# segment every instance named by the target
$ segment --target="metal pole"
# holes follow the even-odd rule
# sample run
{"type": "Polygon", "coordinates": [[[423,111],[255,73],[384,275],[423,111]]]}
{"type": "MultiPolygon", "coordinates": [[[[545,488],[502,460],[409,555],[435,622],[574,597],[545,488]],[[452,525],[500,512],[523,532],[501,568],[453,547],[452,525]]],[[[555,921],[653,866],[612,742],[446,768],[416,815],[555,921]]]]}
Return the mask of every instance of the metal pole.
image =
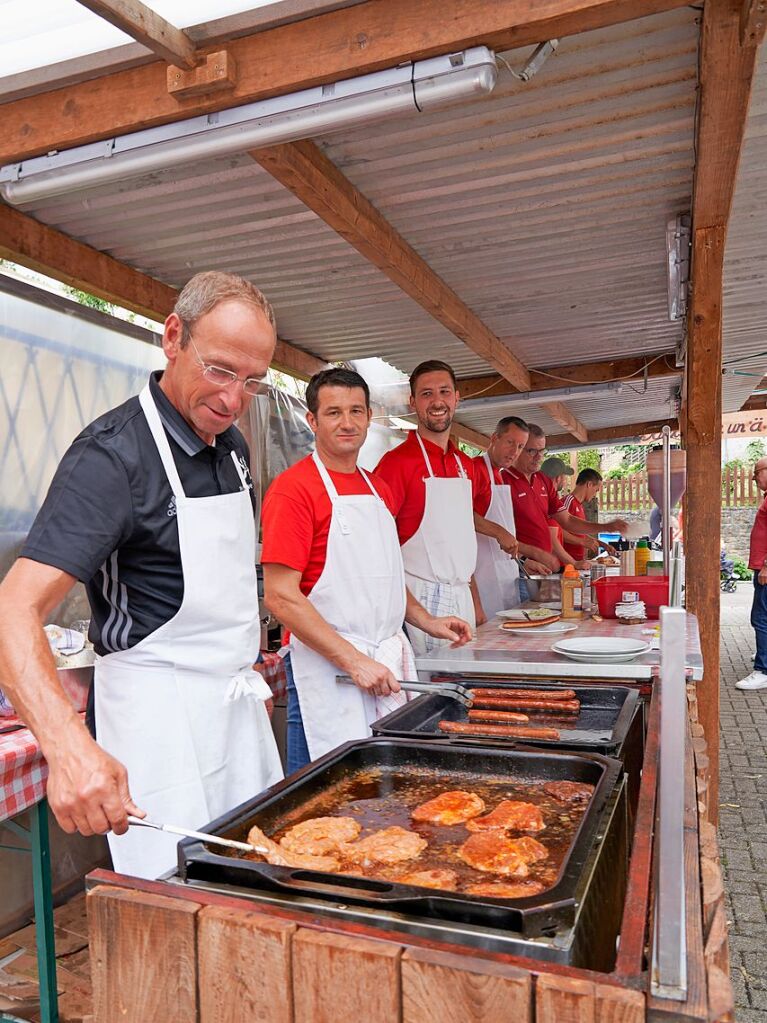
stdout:
{"type": "Polygon", "coordinates": [[[42,1023],[58,1023],[59,1017],[58,1009],[51,870],[47,810],[47,800],[44,798],[30,809],[33,886],[38,969],[40,990],[40,1011],[42,1023]]]}
{"type": "Polygon", "coordinates": [[[686,613],[683,609],[663,607],[660,612],[661,625],[659,686],[660,692],[659,789],[656,824],[658,849],[654,906],[654,931],[651,984],[653,996],[683,1001],[687,994],[687,969],[684,856],[684,801],[685,745],[687,718],[685,666],[686,613]]]}
{"type": "Polygon", "coordinates": [[[665,576],[670,576],[671,528],[671,478],[670,455],[670,429],[667,424],[662,430],[663,472],[662,511],[662,534],[663,568],[665,576]]]}

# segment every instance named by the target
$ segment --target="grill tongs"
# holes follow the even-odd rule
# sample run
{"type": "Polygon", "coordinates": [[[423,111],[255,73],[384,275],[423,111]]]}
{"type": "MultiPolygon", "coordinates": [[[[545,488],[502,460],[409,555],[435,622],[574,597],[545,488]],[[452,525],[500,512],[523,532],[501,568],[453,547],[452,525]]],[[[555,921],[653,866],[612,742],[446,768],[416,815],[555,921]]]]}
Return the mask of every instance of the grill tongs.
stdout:
{"type": "MultiPolygon", "coordinates": [[[[431,695],[440,695],[455,700],[466,708],[471,707],[473,702],[473,694],[471,690],[464,686],[457,683],[443,682],[436,683],[428,682],[398,681],[402,691],[431,695]]],[[[336,675],[336,682],[350,685],[355,685],[354,681],[348,675],[336,675]]]]}

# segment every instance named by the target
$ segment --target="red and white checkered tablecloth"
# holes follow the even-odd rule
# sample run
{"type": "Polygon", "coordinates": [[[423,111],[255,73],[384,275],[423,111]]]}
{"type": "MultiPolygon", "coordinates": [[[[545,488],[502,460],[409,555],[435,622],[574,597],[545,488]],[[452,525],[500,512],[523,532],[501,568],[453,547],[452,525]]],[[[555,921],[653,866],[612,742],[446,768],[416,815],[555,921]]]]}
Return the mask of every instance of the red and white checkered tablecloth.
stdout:
{"type": "MultiPolygon", "coordinates": [[[[26,727],[16,731],[0,734],[0,821],[11,818],[39,802],[44,795],[48,769],[37,740],[26,727]]],[[[2,718],[0,722],[5,726],[15,720],[2,718]]]]}
{"type": "Polygon", "coordinates": [[[262,660],[254,666],[257,671],[262,674],[272,691],[273,698],[277,700],[284,700],[287,693],[287,680],[285,672],[284,659],[275,652],[262,651],[262,660]]]}

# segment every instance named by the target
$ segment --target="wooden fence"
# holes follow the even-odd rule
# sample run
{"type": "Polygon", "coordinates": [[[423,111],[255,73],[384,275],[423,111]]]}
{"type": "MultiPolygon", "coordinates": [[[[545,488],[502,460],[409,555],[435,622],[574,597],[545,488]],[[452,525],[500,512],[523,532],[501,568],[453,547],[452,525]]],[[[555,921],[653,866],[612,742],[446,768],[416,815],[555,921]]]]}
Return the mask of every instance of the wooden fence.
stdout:
{"type": "MultiPolygon", "coordinates": [[[[615,509],[624,510],[650,511],[654,503],[649,493],[646,473],[640,473],[621,479],[605,479],[599,497],[600,508],[607,511],[615,509]]],[[[752,468],[748,466],[729,466],[722,470],[721,491],[723,507],[754,507],[759,503],[760,497],[758,489],[752,477],[752,468]]]]}

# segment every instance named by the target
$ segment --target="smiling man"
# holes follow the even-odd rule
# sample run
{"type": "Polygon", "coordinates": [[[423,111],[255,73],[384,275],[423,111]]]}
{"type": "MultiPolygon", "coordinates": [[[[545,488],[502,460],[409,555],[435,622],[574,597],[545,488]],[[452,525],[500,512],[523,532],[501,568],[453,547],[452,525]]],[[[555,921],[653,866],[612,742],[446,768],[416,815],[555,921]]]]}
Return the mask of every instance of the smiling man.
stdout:
{"type": "MultiPolygon", "coordinates": [[[[508,555],[517,555],[517,540],[503,524],[484,518],[492,499],[489,478],[470,457],[456,447],[450,439],[450,429],[460,398],[453,369],[443,362],[432,360],[417,365],[410,378],[410,407],[417,419],[417,427],[400,446],[384,454],[374,473],[388,484],[393,494],[395,516],[409,590],[433,614],[455,614],[475,625],[486,620],[473,577],[477,560],[477,533],[487,536],[508,555]]],[[[407,630],[417,654],[424,654],[444,642],[414,627],[407,630]]]]}
{"type": "Polygon", "coordinates": [[[344,742],[369,736],[371,723],[405,701],[398,681],[416,679],[413,653],[402,629],[404,620],[431,635],[458,646],[470,640],[470,626],[458,617],[430,615],[406,589],[403,563],[393,513],[394,502],[388,484],[367,474],[357,464],[357,455],[366,438],[371,416],[368,385],[357,372],[333,367],[314,375],[306,390],[307,420],[316,437],[316,451],[276,477],[266,494],[263,509],[263,550],[265,601],[272,613],[291,631],[290,652],[286,660],[288,680],[288,769],[291,773],[344,742]],[[338,674],[350,675],[353,685],[336,682],[338,674]]]}
{"type": "Polygon", "coordinates": [[[50,770],[46,795],[63,830],[87,835],[108,832],[116,871],[153,878],[176,862],[176,837],[127,825],[129,813],[196,829],[283,777],[264,701],[271,695],[262,677],[252,671],[260,636],[255,566],[255,530],[247,445],[233,422],[242,415],[268,369],[276,338],[273,311],[263,295],[249,283],[227,273],[199,273],[186,285],[164,327],[165,371],[153,374],[141,394],[98,418],[77,437],[61,462],[20,557],[0,588],[0,675],[16,709],[38,739],[50,770]],[[42,624],[78,579],[85,583],[92,612],[91,635],[98,657],[95,673],[96,744],[60,687],[42,624]]]}

